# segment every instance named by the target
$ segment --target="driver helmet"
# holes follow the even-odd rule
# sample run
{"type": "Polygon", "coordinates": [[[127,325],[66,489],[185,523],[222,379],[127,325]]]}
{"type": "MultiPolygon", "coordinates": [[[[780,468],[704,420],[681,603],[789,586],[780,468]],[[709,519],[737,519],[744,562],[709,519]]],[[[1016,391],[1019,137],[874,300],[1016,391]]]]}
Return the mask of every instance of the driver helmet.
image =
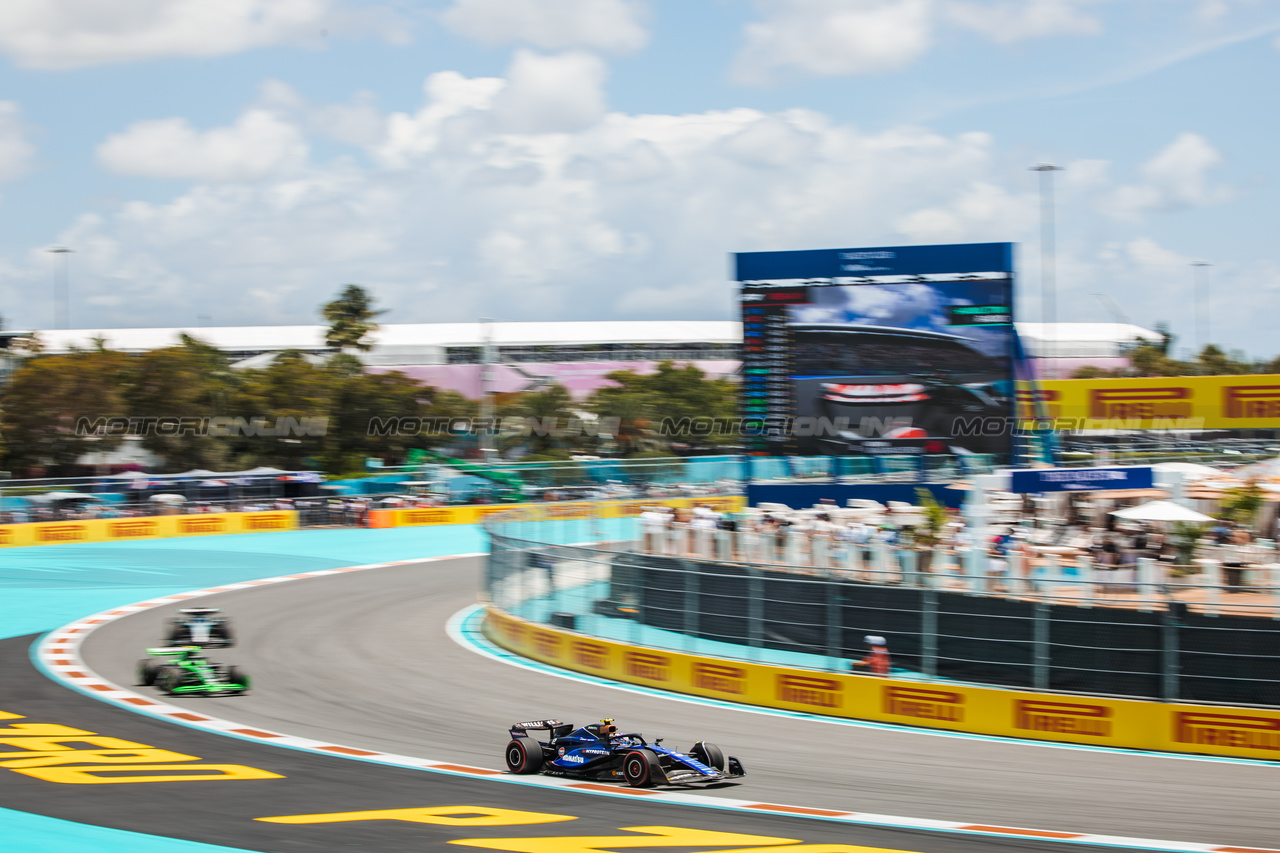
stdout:
{"type": "Polygon", "coordinates": [[[603,740],[610,741],[618,736],[618,729],[611,719],[603,720],[598,727],[599,737],[603,740]]]}

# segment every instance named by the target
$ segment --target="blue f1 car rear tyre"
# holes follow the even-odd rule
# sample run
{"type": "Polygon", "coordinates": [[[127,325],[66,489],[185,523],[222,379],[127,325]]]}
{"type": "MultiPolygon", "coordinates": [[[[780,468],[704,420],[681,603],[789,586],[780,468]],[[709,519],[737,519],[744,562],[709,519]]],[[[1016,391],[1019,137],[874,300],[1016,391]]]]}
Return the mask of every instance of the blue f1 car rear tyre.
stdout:
{"type": "Polygon", "coordinates": [[[508,745],[505,752],[506,763],[510,772],[516,774],[531,774],[536,773],[540,770],[543,763],[543,755],[539,744],[530,744],[526,739],[514,739],[508,745]]]}
{"type": "Polygon", "coordinates": [[[690,754],[706,765],[711,767],[720,772],[724,772],[726,765],[725,757],[723,753],[716,745],[705,742],[697,742],[690,751],[690,754]]]}
{"type": "Polygon", "coordinates": [[[652,787],[655,783],[654,777],[662,773],[656,757],[653,753],[647,750],[634,750],[629,752],[624,756],[622,770],[624,778],[631,787],[641,788],[652,787]]]}

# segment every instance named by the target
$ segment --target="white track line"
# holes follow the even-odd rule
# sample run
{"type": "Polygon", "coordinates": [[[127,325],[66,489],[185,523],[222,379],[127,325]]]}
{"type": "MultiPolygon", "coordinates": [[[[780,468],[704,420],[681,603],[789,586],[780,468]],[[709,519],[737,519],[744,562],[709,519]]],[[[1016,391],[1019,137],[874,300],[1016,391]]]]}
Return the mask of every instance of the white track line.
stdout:
{"type": "Polygon", "coordinates": [[[958,835],[1009,838],[1176,853],[1280,853],[1280,850],[1033,829],[821,809],[726,798],[708,798],[676,791],[623,788],[548,777],[515,777],[503,771],[350,747],[263,729],[174,706],[109,682],[85,666],[78,650],[87,636],[103,624],[140,612],[204,596],[303,579],[417,563],[486,556],[478,553],[343,567],[242,582],[151,599],[88,616],[45,634],[33,651],[34,660],[50,677],[84,694],[131,711],[221,735],[325,755],[453,775],[488,778],[499,782],[575,791],[592,795],[752,813],[767,813],[877,827],[931,831],[958,835]]]}

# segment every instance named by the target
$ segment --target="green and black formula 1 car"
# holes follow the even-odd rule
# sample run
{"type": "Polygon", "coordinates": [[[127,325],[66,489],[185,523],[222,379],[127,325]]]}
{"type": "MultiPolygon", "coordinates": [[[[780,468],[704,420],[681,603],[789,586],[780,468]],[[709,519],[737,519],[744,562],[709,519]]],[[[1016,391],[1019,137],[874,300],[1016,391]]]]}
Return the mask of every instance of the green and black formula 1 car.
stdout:
{"type": "Polygon", "coordinates": [[[207,660],[200,646],[178,646],[147,649],[147,654],[170,659],[162,661],[146,658],[139,660],[137,668],[138,682],[143,685],[153,685],[170,695],[201,694],[207,695],[236,694],[247,692],[251,685],[247,675],[235,666],[229,666],[207,660]]]}

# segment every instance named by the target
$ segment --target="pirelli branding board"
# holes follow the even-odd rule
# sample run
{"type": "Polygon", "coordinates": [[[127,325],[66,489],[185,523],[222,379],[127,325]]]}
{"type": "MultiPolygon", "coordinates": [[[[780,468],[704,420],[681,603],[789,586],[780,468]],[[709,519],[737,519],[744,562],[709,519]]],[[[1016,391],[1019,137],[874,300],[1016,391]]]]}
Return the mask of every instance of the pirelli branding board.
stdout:
{"type": "Polygon", "coordinates": [[[1051,732],[1057,734],[1071,734],[1105,738],[1112,734],[1112,708],[1102,705],[1067,702],[1019,699],[1014,702],[1014,728],[1028,732],[1051,732]]]}
{"type": "Polygon", "coordinates": [[[885,686],[883,693],[883,711],[888,715],[906,717],[922,720],[958,723],[964,721],[964,708],[965,696],[959,692],[911,687],[885,686]]]}
{"type": "Polygon", "coordinates": [[[535,651],[540,657],[554,659],[560,656],[562,641],[562,635],[546,630],[533,630],[532,635],[532,641],[535,651]]]}
{"type": "Polygon", "coordinates": [[[660,649],[640,648],[551,626],[528,622],[490,607],[482,629],[492,642],[517,653],[590,675],[747,704],[841,717],[1015,738],[1280,761],[1280,710],[1239,709],[1030,692],[989,687],[911,682],[850,672],[827,672],[708,657],[660,649]]]}
{"type": "Polygon", "coordinates": [[[635,650],[629,650],[624,653],[624,665],[625,671],[628,676],[649,681],[671,682],[671,655],[635,650]]]}
{"type": "Polygon", "coordinates": [[[289,530],[297,528],[297,513],[292,511],[201,514],[120,519],[98,519],[79,521],[17,524],[0,526],[0,547],[119,541],[231,533],[289,530]]]}
{"type": "Polygon", "coordinates": [[[532,521],[591,518],[627,518],[639,516],[646,507],[657,505],[688,508],[703,504],[720,511],[736,511],[745,507],[745,498],[731,496],[669,499],[646,501],[619,501],[522,504],[504,504],[411,509],[394,509],[374,510],[369,513],[370,526],[376,528],[477,523],[494,514],[510,514],[511,520],[532,521]]]}
{"type": "Polygon", "coordinates": [[[1236,749],[1265,750],[1280,757],[1280,718],[1256,716],[1228,713],[1192,712],[1180,711],[1175,713],[1173,738],[1175,742],[1203,747],[1228,747],[1236,749]]]}
{"type": "Polygon", "coordinates": [[[692,667],[694,687],[703,690],[738,696],[746,694],[747,672],[744,668],[723,663],[693,662],[692,667]]]}
{"type": "Polygon", "coordinates": [[[1227,429],[1280,427],[1280,375],[1237,375],[1120,379],[1051,380],[1040,383],[1034,389],[1022,382],[1017,393],[1020,418],[1053,418],[1055,429],[1227,429]]]}
{"type": "Polygon", "coordinates": [[[603,672],[607,670],[609,665],[609,646],[599,642],[575,639],[571,641],[570,645],[572,660],[579,666],[597,672],[603,672]]]}
{"type": "Polygon", "coordinates": [[[835,678],[788,674],[777,674],[777,697],[780,702],[809,706],[814,708],[837,709],[843,706],[843,683],[835,678]]]}

